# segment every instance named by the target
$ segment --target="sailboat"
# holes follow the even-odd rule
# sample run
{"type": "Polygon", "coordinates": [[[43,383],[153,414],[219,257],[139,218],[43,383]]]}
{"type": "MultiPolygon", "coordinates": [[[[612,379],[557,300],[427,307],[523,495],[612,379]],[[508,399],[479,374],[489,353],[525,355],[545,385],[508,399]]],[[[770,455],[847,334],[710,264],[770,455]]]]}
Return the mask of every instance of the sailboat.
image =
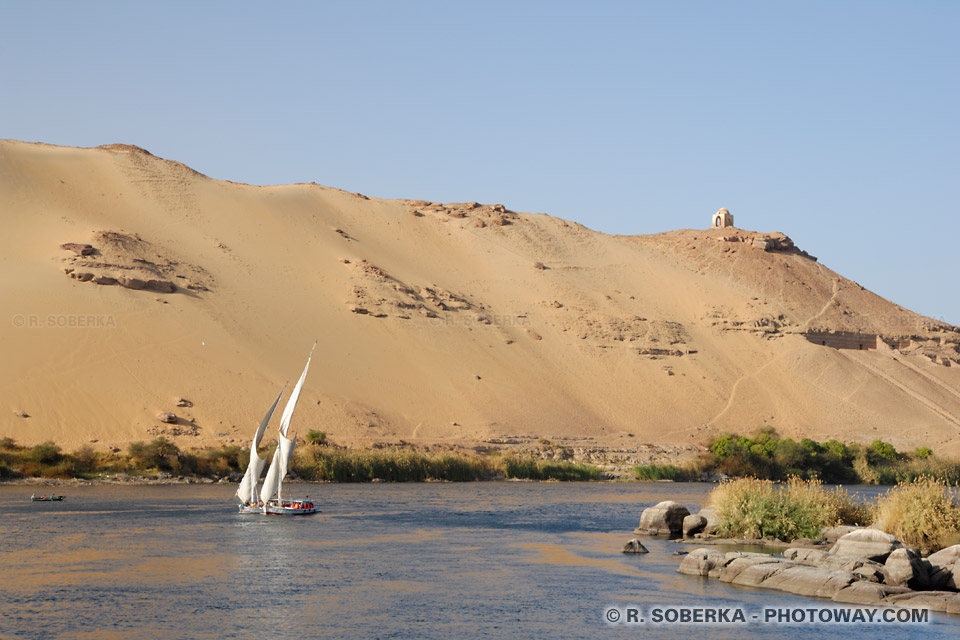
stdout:
{"type": "Polygon", "coordinates": [[[250,461],[236,493],[240,502],[239,513],[259,513],[265,515],[304,515],[318,512],[316,506],[308,499],[284,499],[282,495],[282,482],[287,473],[288,467],[296,442],[296,435],[293,439],[288,438],[290,423],[305,380],[316,343],[314,343],[304,369],[288,400],[281,417],[278,433],[278,446],[275,452],[261,489],[257,493],[257,485],[266,460],[258,455],[257,448],[283,394],[283,389],[272,404],[258,427],[251,445],[250,461]]]}

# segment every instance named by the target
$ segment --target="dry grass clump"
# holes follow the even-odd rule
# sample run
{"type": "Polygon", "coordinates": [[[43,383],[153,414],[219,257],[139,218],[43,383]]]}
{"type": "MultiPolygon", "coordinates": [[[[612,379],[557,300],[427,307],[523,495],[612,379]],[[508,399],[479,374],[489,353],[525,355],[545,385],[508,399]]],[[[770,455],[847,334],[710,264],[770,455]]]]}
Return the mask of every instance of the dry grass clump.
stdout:
{"type": "Polygon", "coordinates": [[[960,543],[960,507],[949,483],[934,478],[922,477],[910,483],[901,483],[878,498],[877,505],[878,522],[882,523],[882,529],[902,542],[920,549],[935,550],[960,543]]]}
{"type": "Polygon", "coordinates": [[[711,492],[709,502],[713,506],[720,525],[720,535],[756,539],[768,537],[787,541],[802,537],[819,538],[822,527],[840,524],[865,524],[872,519],[869,509],[840,488],[826,489],[819,480],[807,480],[793,477],[780,487],[771,481],[754,478],[742,478],[723,483],[711,492]]]}

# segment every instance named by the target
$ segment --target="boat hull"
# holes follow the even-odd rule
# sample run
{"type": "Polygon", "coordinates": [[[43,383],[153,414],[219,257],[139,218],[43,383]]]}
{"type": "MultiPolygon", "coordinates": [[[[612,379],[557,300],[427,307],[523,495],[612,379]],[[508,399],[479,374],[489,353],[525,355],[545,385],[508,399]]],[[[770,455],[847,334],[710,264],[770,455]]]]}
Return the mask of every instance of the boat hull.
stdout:
{"type": "Polygon", "coordinates": [[[275,501],[273,501],[267,505],[239,505],[239,514],[284,515],[308,515],[320,512],[312,502],[289,502],[285,500],[282,506],[275,501]]]}
{"type": "Polygon", "coordinates": [[[262,508],[257,505],[239,505],[239,513],[244,514],[262,514],[262,508]]]}
{"type": "Polygon", "coordinates": [[[263,507],[262,512],[265,515],[311,515],[319,511],[313,503],[297,503],[284,501],[282,505],[274,501],[263,507]]]}

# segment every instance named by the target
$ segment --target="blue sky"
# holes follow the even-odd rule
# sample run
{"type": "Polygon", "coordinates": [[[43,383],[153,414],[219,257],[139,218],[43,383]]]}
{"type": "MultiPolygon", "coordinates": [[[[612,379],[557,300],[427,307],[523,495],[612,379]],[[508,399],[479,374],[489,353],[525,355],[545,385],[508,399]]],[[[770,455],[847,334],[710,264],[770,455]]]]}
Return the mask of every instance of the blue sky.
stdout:
{"type": "Polygon", "coordinates": [[[495,2],[40,2],[0,3],[0,137],[86,147],[121,141],[185,163],[213,177],[260,184],[314,182],[377,196],[502,203],[515,210],[550,213],[608,233],[635,234],[707,226],[715,209],[729,207],[741,228],[784,232],[828,266],[910,309],[960,325],[957,253],[960,196],[960,2],[495,2]]]}

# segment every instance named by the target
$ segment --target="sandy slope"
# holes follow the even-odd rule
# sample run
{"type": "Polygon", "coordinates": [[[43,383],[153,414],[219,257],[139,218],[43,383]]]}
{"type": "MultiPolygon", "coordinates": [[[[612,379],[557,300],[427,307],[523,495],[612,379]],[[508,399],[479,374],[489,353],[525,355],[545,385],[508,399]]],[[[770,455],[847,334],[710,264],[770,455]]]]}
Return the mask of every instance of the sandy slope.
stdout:
{"type": "Polygon", "coordinates": [[[0,141],[0,215],[5,241],[0,260],[0,433],[28,443],[51,438],[69,447],[96,439],[101,446],[143,439],[165,430],[185,446],[246,438],[285,380],[296,377],[314,338],[320,341],[294,429],[323,428],[337,441],[357,444],[394,441],[470,443],[520,435],[620,447],[645,443],[693,444],[723,430],[747,431],[768,422],[785,434],[862,441],[885,437],[901,447],[928,444],[939,451],[960,453],[960,332],[877,297],[807,257],[718,239],[747,232],[685,230],[655,236],[611,237],[550,216],[512,213],[499,207],[379,200],[316,185],[257,187],[214,180],[129,146],[79,149],[0,141]],[[859,331],[914,338],[903,350],[841,351],[809,343],[801,334],[810,329],[859,331]],[[79,273],[175,283],[174,294],[80,281],[79,273]],[[98,253],[82,258],[58,247],[66,242],[91,243],[98,253]],[[175,411],[181,424],[163,425],[155,419],[159,411],[175,411]],[[187,398],[193,406],[175,407],[177,397],[187,398]]]}

